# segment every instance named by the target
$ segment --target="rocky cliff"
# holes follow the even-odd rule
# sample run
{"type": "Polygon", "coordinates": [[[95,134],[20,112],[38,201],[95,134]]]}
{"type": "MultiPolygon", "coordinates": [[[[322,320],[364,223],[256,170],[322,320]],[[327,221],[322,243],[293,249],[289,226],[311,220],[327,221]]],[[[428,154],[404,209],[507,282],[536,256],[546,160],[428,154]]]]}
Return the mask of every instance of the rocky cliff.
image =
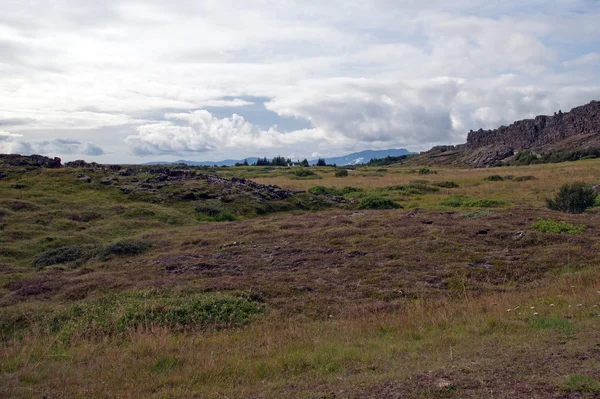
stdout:
{"type": "Polygon", "coordinates": [[[411,159],[411,163],[417,164],[471,166],[476,167],[487,167],[502,164],[512,159],[514,155],[524,150],[530,150],[539,154],[600,149],[600,101],[593,101],[588,104],[574,108],[569,112],[558,111],[552,116],[539,116],[535,118],[518,121],[508,126],[502,126],[497,129],[472,131],[468,134],[466,144],[455,146],[442,146],[436,147],[411,159]]]}
{"type": "Polygon", "coordinates": [[[494,130],[485,130],[471,131],[467,138],[467,148],[473,149],[491,145],[502,146],[516,150],[529,149],[560,141],[572,136],[593,134],[600,135],[600,101],[593,101],[586,105],[574,108],[569,112],[564,113],[560,110],[552,116],[538,116],[534,119],[529,119],[518,121],[508,126],[503,126],[494,130]]]}

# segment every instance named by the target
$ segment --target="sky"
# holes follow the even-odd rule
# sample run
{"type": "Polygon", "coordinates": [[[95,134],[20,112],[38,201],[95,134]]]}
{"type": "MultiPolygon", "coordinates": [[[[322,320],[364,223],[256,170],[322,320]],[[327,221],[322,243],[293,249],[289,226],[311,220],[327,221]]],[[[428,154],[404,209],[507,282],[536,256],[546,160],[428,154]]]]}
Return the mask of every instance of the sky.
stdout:
{"type": "Polygon", "coordinates": [[[138,163],[154,161],[242,159],[249,156],[324,157],[368,149],[406,148],[418,152],[439,144],[463,144],[470,129],[494,128],[522,119],[572,108],[600,98],[600,0],[505,0],[501,2],[422,0],[277,0],[0,0],[0,153],[40,154],[107,163],[138,163]]]}

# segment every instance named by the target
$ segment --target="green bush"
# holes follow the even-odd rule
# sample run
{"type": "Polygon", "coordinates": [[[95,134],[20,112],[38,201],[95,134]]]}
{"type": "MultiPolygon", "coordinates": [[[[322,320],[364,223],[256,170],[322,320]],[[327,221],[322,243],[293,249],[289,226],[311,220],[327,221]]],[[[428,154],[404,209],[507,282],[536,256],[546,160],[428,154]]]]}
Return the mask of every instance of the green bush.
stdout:
{"type": "Polygon", "coordinates": [[[346,169],[338,168],[340,169],[336,169],[335,173],[335,177],[346,177],[350,174],[349,173],[346,169]]]}
{"type": "Polygon", "coordinates": [[[456,182],[450,181],[444,181],[440,182],[437,182],[432,185],[443,188],[459,188],[459,186],[456,182]]]}
{"type": "Polygon", "coordinates": [[[224,222],[231,221],[235,221],[236,219],[235,215],[228,211],[223,211],[214,216],[214,220],[218,222],[224,222]]]}
{"type": "Polygon", "coordinates": [[[547,233],[568,234],[579,234],[583,233],[586,229],[586,225],[576,225],[567,223],[563,221],[558,222],[553,220],[539,218],[538,221],[531,226],[532,229],[547,233]]]}
{"type": "Polygon", "coordinates": [[[402,206],[396,202],[388,198],[380,196],[369,196],[362,199],[361,200],[359,205],[359,209],[393,209],[402,208],[402,206]]]}
{"type": "Polygon", "coordinates": [[[354,193],[365,191],[361,188],[354,187],[350,186],[347,186],[341,189],[338,189],[334,187],[325,187],[320,185],[311,187],[308,191],[313,194],[320,195],[324,195],[345,196],[354,193]]]}
{"type": "Polygon", "coordinates": [[[103,251],[105,255],[134,255],[143,253],[152,247],[152,243],[148,241],[139,239],[127,239],[116,242],[105,247],[104,251],[103,251]]]}
{"type": "Polygon", "coordinates": [[[489,181],[504,181],[504,178],[502,176],[495,174],[497,175],[491,175],[485,178],[484,180],[489,181]]]}
{"type": "Polygon", "coordinates": [[[305,169],[303,168],[301,169],[297,169],[294,171],[294,175],[298,177],[303,177],[314,176],[315,174],[314,172],[309,169],[305,169]]]}
{"type": "Polygon", "coordinates": [[[576,182],[572,183],[568,183],[562,186],[554,199],[547,199],[547,205],[549,209],[570,213],[583,213],[586,209],[595,205],[597,194],[589,184],[581,182],[576,182]]]}
{"type": "Polygon", "coordinates": [[[36,255],[33,260],[33,266],[40,269],[46,267],[58,264],[64,264],[74,262],[85,262],[98,254],[99,248],[93,245],[73,245],[47,250],[36,255]]]}

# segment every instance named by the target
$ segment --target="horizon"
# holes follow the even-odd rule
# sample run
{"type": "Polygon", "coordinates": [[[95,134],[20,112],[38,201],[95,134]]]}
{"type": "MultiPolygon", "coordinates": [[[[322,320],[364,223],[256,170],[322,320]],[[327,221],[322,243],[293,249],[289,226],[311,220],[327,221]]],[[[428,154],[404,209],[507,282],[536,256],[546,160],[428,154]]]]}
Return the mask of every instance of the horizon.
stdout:
{"type": "Polygon", "coordinates": [[[280,155],[294,159],[334,158],[359,151],[404,148],[417,153],[438,145],[464,144],[469,130],[492,129],[520,120],[569,109],[600,99],[600,3],[588,0],[509,2],[494,4],[482,1],[403,3],[382,0],[320,3],[212,1],[195,4],[180,0],[169,3],[110,0],[101,4],[87,0],[69,0],[41,5],[0,0],[4,10],[0,18],[0,89],[0,153],[40,154],[68,161],[80,159],[102,163],[141,163],[183,160],[211,162],[280,155]]]}

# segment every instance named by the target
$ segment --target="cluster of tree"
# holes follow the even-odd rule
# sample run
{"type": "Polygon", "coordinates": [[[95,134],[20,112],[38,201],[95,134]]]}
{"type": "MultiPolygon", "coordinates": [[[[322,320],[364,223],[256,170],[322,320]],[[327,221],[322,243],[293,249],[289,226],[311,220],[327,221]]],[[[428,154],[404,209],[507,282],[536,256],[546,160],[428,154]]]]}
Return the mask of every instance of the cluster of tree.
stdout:
{"type": "MultiPolygon", "coordinates": [[[[250,165],[246,159],[241,163],[236,163],[235,166],[297,166],[310,167],[309,160],[305,159],[301,161],[293,161],[289,158],[286,158],[281,156],[277,156],[270,160],[266,157],[260,158],[254,163],[250,165]]],[[[325,159],[319,158],[317,162],[316,166],[332,166],[336,167],[336,164],[330,165],[327,164],[325,159]]]]}
{"type": "Polygon", "coordinates": [[[401,163],[399,164],[401,164],[407,160],[410,156],[410,154],[406,154],[408,155],[394,156],[388,156],[384,158],[379,159],[377,158],[373,158],[369,161],[368,165],[371,166],[384,166],[401,163]]]}

